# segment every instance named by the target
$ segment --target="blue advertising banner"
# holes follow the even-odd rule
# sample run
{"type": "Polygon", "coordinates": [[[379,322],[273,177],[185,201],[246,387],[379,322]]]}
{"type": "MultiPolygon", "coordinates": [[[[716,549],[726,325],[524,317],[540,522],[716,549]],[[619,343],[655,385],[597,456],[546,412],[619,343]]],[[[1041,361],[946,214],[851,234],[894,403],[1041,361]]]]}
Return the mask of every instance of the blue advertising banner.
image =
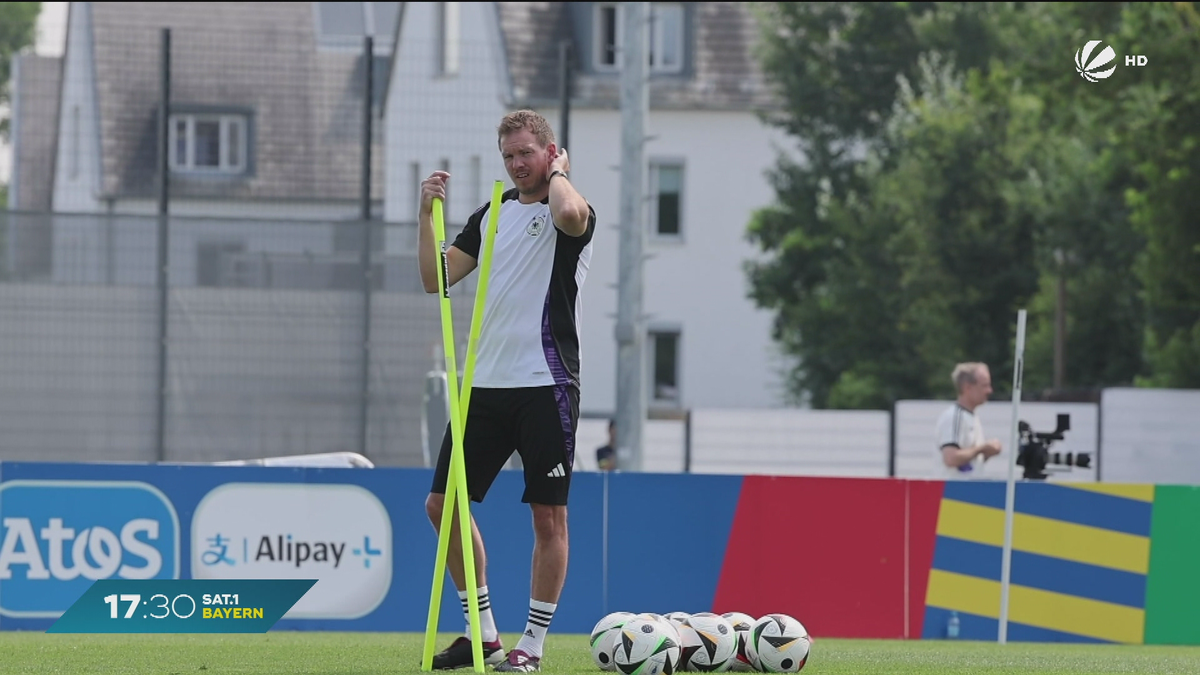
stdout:
{"type": "Polygon", "coordinates": [[[136,481],[113,481],[20,479],[0,482],[0,584],[0,611],[5,617],[57,618],[98,579],[171,579],[179,577],[181,532],[178,516],[169,498],[153,485],[136,481]]]}
{"type": "MultiPolygon", "coordinates": [[[[0,630],[46,630],[99,579],[196,579],[200,580],[315,579],[316,583],[274,627],[287,630],[425,631],[438,540],[424,509],[433,470],[388,468],[359,469],[110,464],[19,463],[0,463],[0,630]]],[[[524,475],[519,471],[503,471],[483,503],[471,507],[489,548],[488,581],[494,615],[502,630],[521,631],[527,618],[533,535],[529,506],[520,502],[524,475]]],[[[573,475],[570,505],[571,560],[554,628],[566,632],[587,632],[604,612],[602,512],[605,475],[580,473],[573,475]]],[[[465,625],[457,594],[447,575],[438,629],[459,632],[465,625]]]]}

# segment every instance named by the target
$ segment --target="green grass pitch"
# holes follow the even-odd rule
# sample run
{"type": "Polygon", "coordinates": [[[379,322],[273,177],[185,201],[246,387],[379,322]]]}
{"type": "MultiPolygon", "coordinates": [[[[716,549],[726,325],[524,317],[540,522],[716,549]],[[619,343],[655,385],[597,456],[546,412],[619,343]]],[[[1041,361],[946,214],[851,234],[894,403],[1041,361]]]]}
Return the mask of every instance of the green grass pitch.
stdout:
{"type": "MultiPolygon", "coordinates": [[[[419,673],[423,634],[296,632],[279,632],[251,635],[71,635],[18,632],[0,632],[0,673],[207,675],[230,674],[378,675],[419,673]]],[[[803,674],[902,675],[996,674],[1045,675],[1087,674],[1192,675],[1200,672],[1200,647],[1030,644],[1015,643],[1004,646],[991,643],[931,641],[885,641],[818,639],[803,674]]],[[[543,672],[570,675],[596,675],[601,672],[592,665],[585,635],[550,635],[543,672]]],[[[515,645],[519,636],[504,634],[505,645],[515,645]]],[[[438,648],[444,647],[453,636],[439,636],[438,648]]]]}

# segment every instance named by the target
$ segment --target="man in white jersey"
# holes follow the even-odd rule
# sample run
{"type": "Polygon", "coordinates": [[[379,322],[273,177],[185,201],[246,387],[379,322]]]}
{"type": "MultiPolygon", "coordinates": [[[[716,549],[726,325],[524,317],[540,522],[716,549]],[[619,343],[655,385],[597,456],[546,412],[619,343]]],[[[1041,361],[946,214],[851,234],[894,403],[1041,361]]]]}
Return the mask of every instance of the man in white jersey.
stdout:
{"type": "MultiPolygon", "coordinates": [[[[567,501],[574,461],[576,428],[579,414],[580,322],[579,292],[589,267],[596,216],[591,207],[570,183],[568,153],[558,147],[548,122],[534,111],[522,110],[506,114],[498,128],[498,145],[514,188],[504,193],[494,242],[483,318],[477,348],[472,393],[464,431],[463,453],[470,499],[480,503],[514,450],[521,456],[525,485],[522,501],[530,504],[535,538],[528,623],[519,643],[505,655],[490,607],[486,578],[486,558],[482,538],[472,518],[476,579],[469,585],[465,577],[457,514],[449,541],[448,566],[467,618],[469,589],[478,593],[484,660],[502,672],[540,671],[544,640],[564,584],[568,559],[567,501]]],[[[422,183],[418,241],[420,271],[426,292],[437,293],[438,256],[432,230],[433,198],[445,198],[449,174],[438,170],[422,183]]],[[[489,204],[484,204],[472,215],[447,252],[448,281],[451,286],[476,268],[489,204]]],[[[447,426],[426,508],[435,530],[441,525],[452,439],[447,426]]],[[[433,658],[434,669],[454,669],[473,665],[468,619],[468,631],[433,658]]]]}
{"type": "Polygon", "coordinates": [[[941,465],[949,479],[969,479],[977,476],[984,462],[1001,452],[1001,443],[994,439],[985,442],[981,424],[975,413],[976,409],[985,403],[992,392],[990,372],[985,363],[958,363],[951,376],[958,394],[955,404],[946,409],[939,417],[936,428],[937,446],[939,450],[941,465]]]}

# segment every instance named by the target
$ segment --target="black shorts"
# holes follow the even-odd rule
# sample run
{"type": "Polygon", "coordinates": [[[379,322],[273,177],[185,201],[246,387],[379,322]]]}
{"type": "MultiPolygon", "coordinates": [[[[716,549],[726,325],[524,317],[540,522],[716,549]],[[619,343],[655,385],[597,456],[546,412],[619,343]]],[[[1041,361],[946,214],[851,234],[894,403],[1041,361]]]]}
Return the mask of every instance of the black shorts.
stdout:
{"type": "MultiPolygon", "coordinates": [[[[541,387],[502,389],[472,388],[463,440],[463,454],[469,495],[474,502],[482,502],[495,479],[515,450],[519,453],[524,468],[525,488],[521,502],[550,505],[567,505],[575,447],[575,438],[579,414],[579,390],[571,385],[552,385],[541,387]]],[[[431,492],[445,495],[452,443],[451,431],[448,424],[437,461],[431,492]]]]}

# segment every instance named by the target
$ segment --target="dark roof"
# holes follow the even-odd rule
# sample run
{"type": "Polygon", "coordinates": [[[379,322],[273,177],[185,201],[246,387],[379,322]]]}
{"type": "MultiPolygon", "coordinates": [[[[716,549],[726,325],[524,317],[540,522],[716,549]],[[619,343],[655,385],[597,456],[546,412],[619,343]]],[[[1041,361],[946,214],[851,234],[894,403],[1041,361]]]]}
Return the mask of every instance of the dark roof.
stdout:
{"type": "MultiPolygon", "coordinates": [[[[695,38],[692,45],[692,71],[681,75],[652,76],[649,87],[650,107],[661,109],[700,109],[755,110],[773,108],[777,103],[753,53],[758,34],[757,21],[751,13],[749,3],[723,2],[688,3],[694,12],[695,38]]],[[[590,29],[590,18],[560,2],[499,2],[498,8],[502,38],[506,48],[513,91],[513,104],[533,106],[556,104],[559,99],[559,56],[557,40],[547,40],[546,35],[577,36],[590,29]],[[580,25],[572,25],[574,16],[580,25]]],[[[618,109],[620,78],[616,73],[595,74],[577,65],[582,59],[577,58],[573,76],[572,106],[618,109]]],[[[577,3],[583,9],[592,3],[577,3]]]]}
{"type": "MultiPolygon", "coordinates": [[[[357,200],[360,193],[363,59],[360,50],[333,51],[317,48],[312,2],[166,3],[105,2],[90,4],[103,171],[102,192],[107,196],[153,196],[156,189],[157,115],[160,87],[161,28],[171,28],[171,106],[211,106],[251,111],[251,176],[235,180],[198,180],[172,176],[172,196],[304,200],[357,200]]],[[[372,196],[382,198],[382,137],[377,116],[373,147],[372,196]]]]}
{"type": "Polygon", "coordinates": [[[21,54],[14,57],[18,92],[14,92],[13,101],[14,106],[13,117],[17,126],[13,135],[13,173],[16,189],[10,196],[10,208],[31,211],[49,211],[52,203],[54,166],[56,157],[62,59],[31,54],[21,54]]]}

